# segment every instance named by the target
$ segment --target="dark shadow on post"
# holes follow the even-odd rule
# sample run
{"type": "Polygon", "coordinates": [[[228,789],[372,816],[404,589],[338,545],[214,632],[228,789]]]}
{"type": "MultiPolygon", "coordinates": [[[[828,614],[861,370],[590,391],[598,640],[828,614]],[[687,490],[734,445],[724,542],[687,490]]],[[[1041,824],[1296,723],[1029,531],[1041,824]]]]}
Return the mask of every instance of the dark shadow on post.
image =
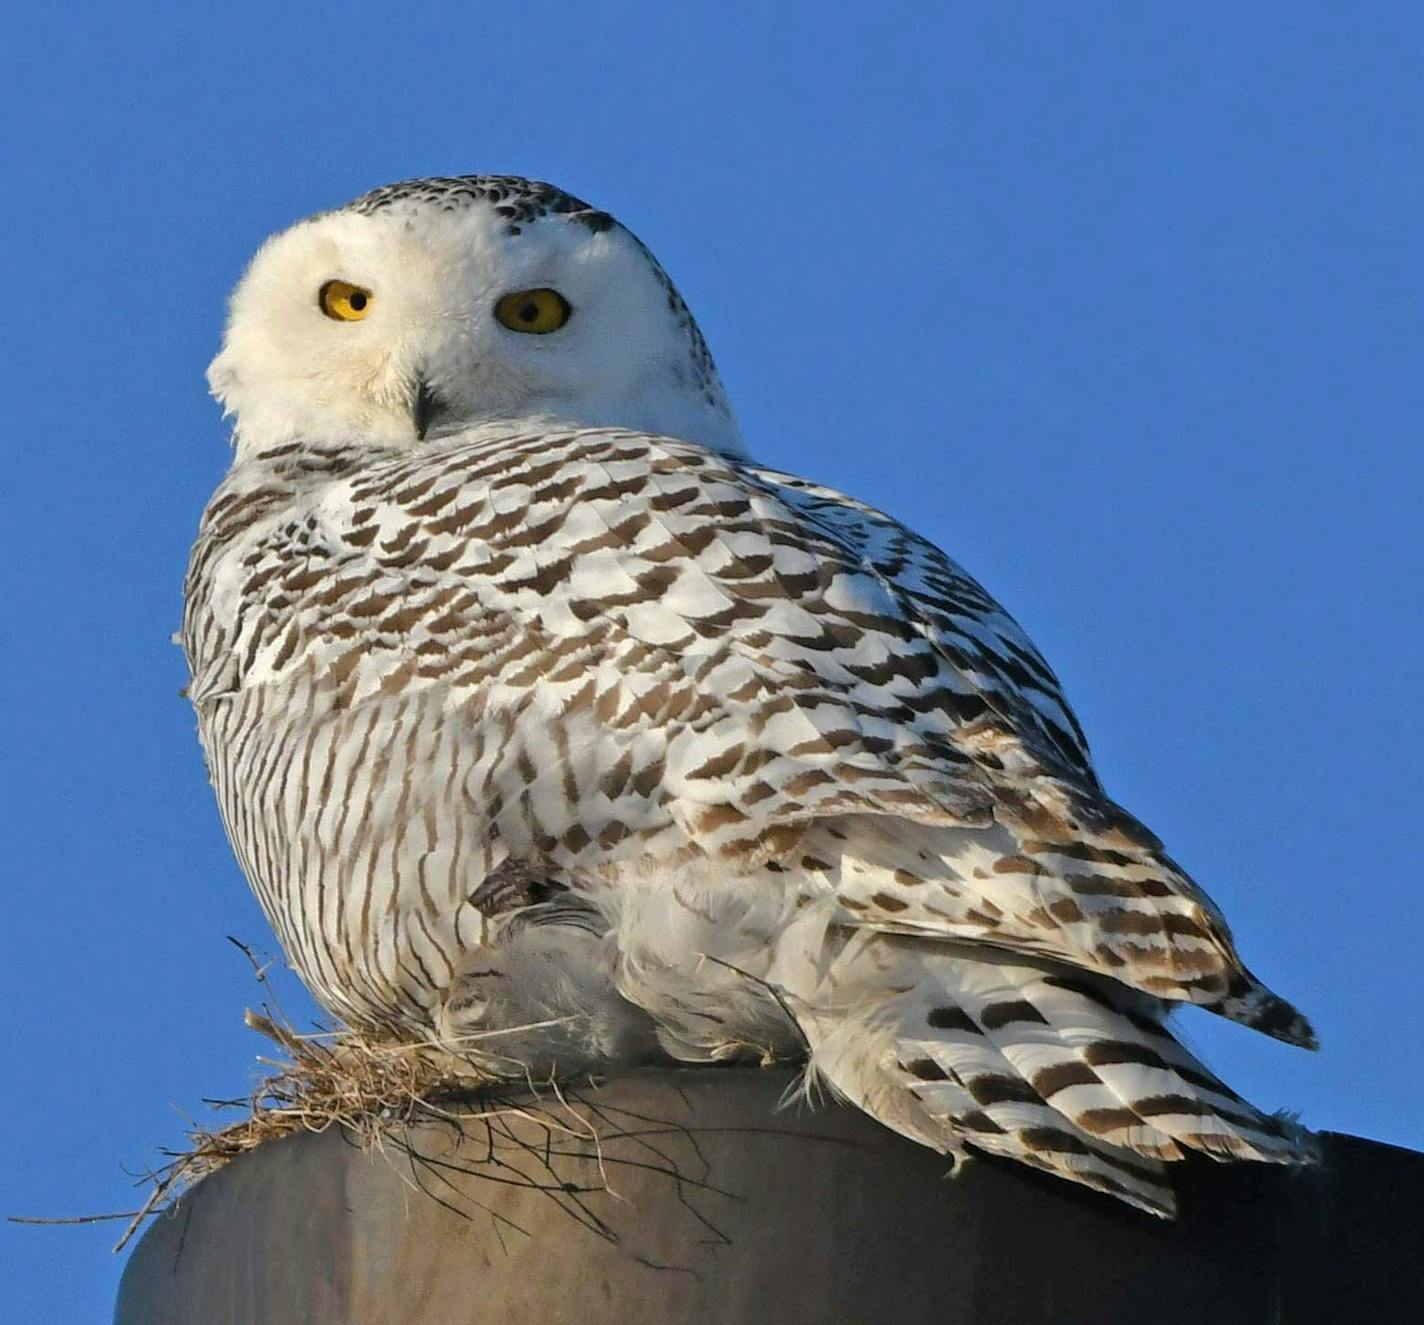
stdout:
{"type": "Polygon", "coordinates": [[[1424,1320],[1424,1155],[1346,1137],[1326,1136],[1324,1166],[1302,1174],[1261,1166],[1182,1165],[1180,1220],[1169,1224],[1011,1165],[976,1160],[947,1180],[948,1162],[845,1108],[773,1110],[792,1078],[784,1072],[712,1069],[645,1074],[469,1106],[463,1123],[423,1124],[368,1155],[336,1131],[270,1143],[201,1182],[145,1233],[126,1267],[116,1317],[118,1325],[459,1325],[481,1322],[599,1325],[851,1324],[894,1319],[898,1325],[1065,1325],[1152,1321],[1152,1325],[1305,1325],[1424,1320]]]}

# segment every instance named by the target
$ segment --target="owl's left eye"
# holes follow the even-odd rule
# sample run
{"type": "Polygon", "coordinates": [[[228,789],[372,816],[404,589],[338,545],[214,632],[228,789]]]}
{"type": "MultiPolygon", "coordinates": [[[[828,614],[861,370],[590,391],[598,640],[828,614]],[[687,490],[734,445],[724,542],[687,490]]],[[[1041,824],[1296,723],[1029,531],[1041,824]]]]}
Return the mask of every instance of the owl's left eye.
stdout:
{"type": "Polygon", "coordinates": [[[545,334],[558,330],[566,324],[573,310],[567,300],[557,291],[550,288],[537,288],[505,294],[497,303],[494,312],[499,322],[512,331],[534,334],[545,334]]]}
{"type": "Polygon", "coordinates": [[[322,285],[318,293],[318,303],[322,312],[331,319],[341,321],[355,321],[363,319],[370,312],[374,299],[372,291],[342,280],[331,280],[322,285]]]}

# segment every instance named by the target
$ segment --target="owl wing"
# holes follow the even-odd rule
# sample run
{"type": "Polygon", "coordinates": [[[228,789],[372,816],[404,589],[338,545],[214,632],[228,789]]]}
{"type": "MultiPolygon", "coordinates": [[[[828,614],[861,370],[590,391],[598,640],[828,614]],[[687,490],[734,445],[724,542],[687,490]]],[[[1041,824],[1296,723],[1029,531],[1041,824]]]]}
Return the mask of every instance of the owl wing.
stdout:
{"type": "Polygon", "coordinates": [[[834,490],[785,473],[760,470],[757,478],[775,487],[808,524],[826,532],[845,552],[882,581],[901,607],[907,620],[931,642],[951,670],[983,700],[987,712],[1035,753],[1044,766],[1093,790],[1100,790],[1085,735],[1051,667],[1021,627],[979,583],[937,547],[881,511],[834,490]]]}
{"type": "Polygon", "coordinates": [[[462,781],[472,802],[492,806],[491,830],[512,854],[582,878],[623,857],[694,850],[754,867],[792,861],[812,885],[838,897],[844,923],[935,938],[971,940],[1068,962],[1162,996],[1198,1001],[1289,1039],[1309,1033],[1242,969],[1221,916],[1143,827],[1101,795],[1080,731],[1047,664],[996,602],[943,555],[887,517],[835,493],[681,443],[616,430],[582,430],[457,441],[373,464],[336,451],[269,456],[214,500],[190,570],[187,641],[199,710],[301,677],[316,688],[309,708],[346,711],[420,693],[459,723],[477,718],[482,733],[462,781]],[[847,846],[845,819],[907,824],[905,832],[873,830],[847,846]]]}

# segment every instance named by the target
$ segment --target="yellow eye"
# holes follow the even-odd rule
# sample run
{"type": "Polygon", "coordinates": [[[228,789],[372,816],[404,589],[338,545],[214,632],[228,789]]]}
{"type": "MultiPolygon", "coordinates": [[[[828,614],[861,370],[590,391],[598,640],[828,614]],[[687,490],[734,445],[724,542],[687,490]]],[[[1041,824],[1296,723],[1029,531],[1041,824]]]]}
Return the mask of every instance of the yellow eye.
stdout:
{"type": "Polygon", "coordinates": [[[373,293],[368,289],[340,280],[330,280],[319,289],[318,300],[320,309],[327,317],[341,321],[355,321],[363,319],[369,313],[374,300],[373,293]]]}
{"type": "Polygon", "coordinates": [[[548,288],[537,288],[508,294],[500,299],[495,307],[495,315],[501,324],[512,331],[535,334],[547,334],[563,327],[573,311],[566,299],[555,290],[548,288]]]}

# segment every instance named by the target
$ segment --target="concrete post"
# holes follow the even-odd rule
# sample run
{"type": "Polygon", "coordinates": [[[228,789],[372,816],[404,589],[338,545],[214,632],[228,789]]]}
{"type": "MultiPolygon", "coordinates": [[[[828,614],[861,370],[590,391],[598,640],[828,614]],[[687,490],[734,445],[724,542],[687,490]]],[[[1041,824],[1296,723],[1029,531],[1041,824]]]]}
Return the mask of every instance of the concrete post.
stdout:
{"type": "Polygon", "coordinates": [[[147,1231],[130,1258],[119,1294],[117,1325],[523,1325],[717,1325],[881,1322],[946,1325],[1201,1325],[1302,1325],[1424,1320],[1424,1155],[1343,1137],[1327,1137],[1325,1167],[1309,1174],[1205,1163],[1183,1168],[1180,1220],[1170,1224],[1008,1164],[975,1160],[950,1180],[947,1161],[838,1106],[774,1112],[792,1078],[778,1071],[709,1069],[641,1074],[523,1101],[524,1113],[415,1127],[382,1153],[366,1154],[338,1131],[275,1141],[200,1183],[147,1231]]]}

